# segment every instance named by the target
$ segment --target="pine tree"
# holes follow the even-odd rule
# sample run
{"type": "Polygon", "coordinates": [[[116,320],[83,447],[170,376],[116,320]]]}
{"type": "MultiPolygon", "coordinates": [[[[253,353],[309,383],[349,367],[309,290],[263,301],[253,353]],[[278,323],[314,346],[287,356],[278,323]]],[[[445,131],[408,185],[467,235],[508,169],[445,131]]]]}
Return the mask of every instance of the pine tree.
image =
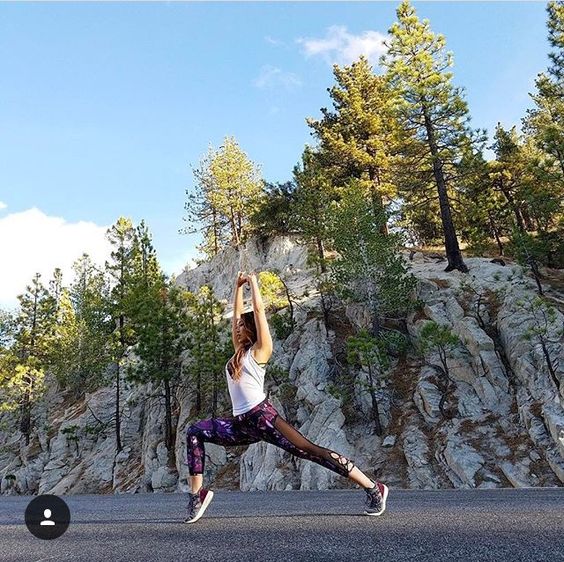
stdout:
{"type": "Polygon", "coordinates": [[[410,170],[413,177],[418,178],[422,188],[427,187],[430,173],[436,185],[448,264],[446,271],[457,269],[464,272],[468,270],[462,258],[455,230],[449,193],[455,187],[456,167],[462,152],[469,144],[478,148],[484,139],[483,133],[474,134],[467,125],[469,118],[467,105],[462,96],[462,89],[451,85],[452,73],[445,71],[453,64],[451,52],[444,53],[445,39],[443,35],[435,35],[431,30],[427,19],[420,21],[408,0],[403,0],[396,12],[398,19],[389,29],[390,39],[387,52],[381,59],[389,82],[400,102],[397,107],[397,114],[403,129],[420,142],[409,144],[410,159],[418,162],[417,166],[410,170]],[[412,152],[415,146],[419,151],[416,157],[412,152]]]}
{"type": "Polygon", "coordinates": [[[203,399],[205,395],[211,394],[211,416],[215,417],[217,413],[219,393],[226,388],[226,383],[223,369],[227,361],[233,352],[231,338],[227,336],[225,323],[221,318],[223,307],[214,295],[213,290],[209,285],[203,285],[197,294],[190,293],[186,295],[189,316],[188,323],[188,342],[189,358],[184,366],[184,372],[191,383],[195,386],[196,396],[196,411],[199,415],[203,410],[203,399]]]}
{"type": "Polygon", "coordinates": [[[32,428],[32,406],[44,390],[44,375],[49,363],[49,354],[55,337],[56,301],[40,281],[41,273],[36,273],[30,285],[26,286],[25,293],[18,295],[19,309],[12,319],[5,317],[3,323],[3,340],[11,342],[8,348],[3,348],[0,360],[0,386],[3,396],[4,407],[8,409],[19,406],[20,418],[20,430],[28,445],[32,428]]]}
{"type": "Polygon", "coordinates": [[[429,366],[439,373],[442,385],[442,394],[438,405],[441,414],[444,418],[449,417],[444,408],[444,404],[449,394],[451,387],[454,382],[451,377],[447,359],[450,352],[456,348],[460,343],[459,337],[452,333],[448,326],[439,324],[434,321],[427,321],[419,333],[419,338],[417,342],[417,347],[429,366]],[[441,364],[440,365],[433,362],[437,356],[441,364]]]}
{"type": "Polygon", "coordinates": [[[251,231],[251,218],[260,207],[264,195],[263,191],[264,183],[260,176],[259,167],[252,162],[242,150],[234,138],[228,136],[217,151],[210,147],[206,156],[201,160],[199,168],[194,170],[196,181],[196,194],[187,192],[188,198],[185,208],[188,212],[188,217],[184,219],[190,224],[184,232],[203,231],[204,241],[198,248],[208,257],[213,257],[230,242],[234,247],[239,248],[251,231]],[[195,222],[201,223],[200,227],[195,226],[195,222]]]}
{"type": "Polygon", "coordinates": [[[112,281],[111,285],[109,311],[114,325],[110,345],[111,354],[116,367],[115,385],[116,389],[115,400],[115,431],[117,452],[121,451],[122,447],[121,438],[121,386],[120,381],[122,374],[121,366],[128,348],[136,343],[137,339],[131,321],[128,316],[131,304],[131,291],[133,287],[134,263],[136,252],[135,230],[130,220],[121,216],[114,225],[107,231],[106,236],[115,249],[111,254],[112,262],[105,261],[105,267],[112,281]]]}
{"type": "Polygon", "coordinates": [[[215,195],[219,190],[216,179],[211,170],[211,163],[216,155],[211,145],[207,153],[201,160],[198,167],[193,168],[193,174],[196,180],[195,191],[186,190],[187,200],[184,207],[188,215],[182,219],[189,225],[179,232],[190,234],[202,232],[203,242],[196,248],[202,253],[210,258],[215,256],[229,242],[228,219],[221,214],[214,199],[215,195]]]}
{"type": "Polygon", "coordinates": [[[330,240],[329,225],[334,200],[338,198],[337,192],[334,188],[322,164],[319,154],[306,145],[303,152],[301,163],[294,167],[293,173],[297,188],[295,194],[295,222],[299,233],[311,250],[312,262],[315,262],[322,273],[326,273],[326,247],[330,240]]]}
{"type": "Polygon", "coordinates": [[[188,327],[188,321],[185,309],[185,301],[182,294],[184,290],[177,286],[160,271],[157,276],[148,278],[143,293],[138,293],[139,305],[137,314],[132,320],[137,331],[139,340],[135,350],[136,355],[141,361],[128,365],[128,379],[140,383],[153,382],[157,385],[162,386],[165,409],[165,443],[168,453],[168,465],[173,468],[176,462],[175,451],[176,425],[173,421],[173,401],[177,385],[180,379],[181,355],[186,346],[186,334],[188,327]]]}
{"type": "Polygon", "coordinates": [[[105,374],[112,360],[109,350],[109,340],[113,327],[109,320],[108,307],[108,296],[109,288],[104,274],[96,268],[88,254],[84,254],[72,264],[75,277],[69,288],[63,287],[60,302],[60,312],[57,324],[57,338],[52,347],[50,358],[50,369],[64,388],[70,389],[77,399],[87,392],[91,392],[106,383],[105,374]]]}
{"type": "MultiPolygon", "coordinates": [[[[358,180],[356,184],[367,192],[376,213],[385,209],[395,195],[395,188],[392,175],[392,153],[399,131],[397,123],[393,116],[394,98],[385,78],[374,74],[371,66],[366,57],[362,56],[349,66],[340,67],[334,64],[333,69],[336,84],[328,89],[333,103],[333,112],[325,108],[320,109],[324,117],[320,120],[310,118],[306,120],[319,141],[319,157],[323,166],[328,172],[334,185],[343,186],[351,178],[358,180]]],[[[382,224],[383,232],[387,231],[386,225],[382,224]]]]}
{"type": "Polygon", "coordinates": [[[294,234],[298,232],[295,216],[296,210],[297,184],[292,180],[282,183],[265,183],[264,190],[264,195],[258,208],[250,218],[250,226],[252,231],[264,236],[272,236],[294,234]]]}
{"type": "Polygon", "coordinates": [[[415,280],[408,270],[408,266],[400,252],[401,239],[398,233],[382,234],[381,223],[387,220],[382,210],[376,217],[372,208],[354,184],[344,192],[338,207],[335,211],[332,226],[334,246],[340,257],[331,262],[331,275],[339,293],[345,298],[366,303],[372,322],[371,335],[376,336],[380,334],[384,320],[407,311],[410,306],[410,296],[414,288],[415,280]]]}
{"type": "Polygon", "coordinates": [[[547,73],[540,73],[535,82],[537,92],[531,96],[537,107],[527,110],[527,115],[523,119],[523,131],[533,137],[538,147],[551,157],[544,165],[546,171],[554,175],[554,181],[560,182],[561,196],[564,183],[564,2],[550,1],[547,6],[548,18],[548,37],[550,46],[553,50],[548,54],[551,64],[547,73]]]}
{"type": "Polygon", "coordinates": [[[379,381],[385,374],[390,365],[390,360],[386,344],[385,339],[381,337],[374,337],[365,330],[361,330],[357,336],[352,336],[347,339],[347,359],[349,363],[357,363],[362,367],[366,367],[368,372],[368,383],[366,386],[371,398],[373,419],[375,424],[375,433],[382,436],[382,429],[379,414],[378,400],[376,394],[377,388],[379,381]]]}
{"type": "Polygon", "coordinates": [[[490,247],[494,240],[500,256],[504,254],[504,239],[511,233],[511,224],[510,215],[505,198],[500,192],[494,189],[489,167],[491,163],[487,162],[482,154],[468,151],[462,158],[459,167],[462,171],[459,187],[460,207],[466,209],[466,213],[460,215],[460,231],[462,239],[469,243],[468,250],[479,255],[487,255],[490,251],[490,247]]]}
{"type": "Polygon", "coordinates": [[[231,241],[237,249],[244,241],[249,233],[249,217],[253,215],[259,205],[263,192],[263,180],[261,179],[259,167],[252,162],[242,150],[234,138],[228,136],[211,161],[210,166],[210,171],[213,176],[217,188],[213,193],[212,204],[228,222],[231,235],[231,241]]]}
{"type": "Polygon", "coordinates": [[[527,164],[521,153],[518,135],[514,126],[510,131],[505,131],[499,122],[494,135],[495,140],[491,147],[495,152],[497,158],[489,163],[489,174],[493,189],[501,194],[505,199],[507,205],[514,217],[514,223],[521,232],[532,229],[525,223],[525,218],[529,216],[526,207],[525,194],[529,180],[527,164]]]}

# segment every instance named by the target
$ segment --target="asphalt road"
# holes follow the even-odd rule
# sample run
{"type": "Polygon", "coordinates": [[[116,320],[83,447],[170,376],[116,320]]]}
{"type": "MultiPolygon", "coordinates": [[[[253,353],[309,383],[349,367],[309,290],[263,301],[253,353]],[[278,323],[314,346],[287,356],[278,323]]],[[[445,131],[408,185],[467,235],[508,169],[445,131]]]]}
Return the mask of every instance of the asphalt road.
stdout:
{"type": "Polygon", "coordinates": [[[1,562],[65,561],[82,562],[191,561],[236,562],[293,561],[453,561],[528,561],[564,561],[564,488],[529,488],[523,489],[465,490],[390,490],[386,512],[380,518],[362,515],[364,496],[363,490],[263,492],[238,492],[218,491],[204,516],[196,524],[183,524],[186,500],[185,494],[159,494],[62,496],[71,510],[71,523],[65,534],[55,540],[42,540],[31,535],[24,523],[24,512],[32,496],[0,497],[0,558],[1,562]]]}

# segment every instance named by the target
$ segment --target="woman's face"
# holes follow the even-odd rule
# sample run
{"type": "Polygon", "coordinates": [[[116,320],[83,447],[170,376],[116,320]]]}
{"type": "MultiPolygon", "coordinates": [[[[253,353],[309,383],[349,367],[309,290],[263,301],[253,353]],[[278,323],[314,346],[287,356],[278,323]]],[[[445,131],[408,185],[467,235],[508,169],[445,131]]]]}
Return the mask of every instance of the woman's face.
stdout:
{"type": "Polygon", "coordinates": [[[247,338],[247,330],[244,322],[242,318],[237,319],[236,330],[236,336],[239,343],[243,343],[247,338]]]}

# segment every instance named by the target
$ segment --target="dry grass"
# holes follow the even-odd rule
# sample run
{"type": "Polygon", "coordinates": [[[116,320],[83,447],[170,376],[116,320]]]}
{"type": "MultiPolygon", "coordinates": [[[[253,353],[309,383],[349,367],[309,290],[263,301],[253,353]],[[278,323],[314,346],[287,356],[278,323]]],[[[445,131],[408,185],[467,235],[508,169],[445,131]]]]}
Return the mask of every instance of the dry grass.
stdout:
{"type": "MultiPolygon", "coordinates": [[[[385,467],[388,473],[392,469],[396,474],[397,478],[406,484],[408,479],[407,462],[402,447],[398,444],[388,451],[386,465],[385,467]]],[[[378,474],[375,475],[378,479],[378,474]]]]}
{"type": "Polygon", "coordinates": [[[214,485],[219,488],[230,490],[240,490],[240,467],[237,461],[232,460],[232,461],[222,466],[218,471],[214,479],[214,485]]]}
{"type": "Polygon", "coordinates": [[[127,471],[124,471],[126,476],[121,482],[120,489],[124,490],[133,485],[141,481],[144,474],[144,467],[140,459],[135,459],[135,461],[128,464],[127,471]]]}
{"type": "Polygon", "coordinates": [[[564,270],[560,269],[556,269],[545,267],[541,267],[541,273],[543,276],[543,283],[545,283],[555,290],[564,292],[564,270]]]}
{"type": "Polygon", "coordinates": [[[449,281],[445,279],[435,278],[429,278],[429,281],[431,281],[436,284],[439,288],[448,288],[450,287],[450,283],[449,281]]]}
{"type": "Polygon", "coordinates": [[[425,312],[423,307],[415,311],[412,322],[414,324],[419,320],[429,319],[429,318],[425,312]]]}
{"type": "Polygon", "coordinates": [[[529,408],[532,414],[537,417],[540,418],[542,417],[542,402],[540,401],[534,401],[529,408]]]}
{"type": "Polygon", "coordinates": [[[411,363],[406,357],[401,357],[396,365],[390,373],[389,378],[391,385],[398,394],[400,398],[406,400],[411,398],[415,389],[419,372],[421,365],[417,363],[411,363]]]}
{"type": "Polygon", "coordinates": [[[488,288],[484,288],[484,294],[486,305],[488,308],[491,318],[497,318],[498,312],[500,308],[502,303],[501,303],[499,295],[494,291],[488,288]]]}

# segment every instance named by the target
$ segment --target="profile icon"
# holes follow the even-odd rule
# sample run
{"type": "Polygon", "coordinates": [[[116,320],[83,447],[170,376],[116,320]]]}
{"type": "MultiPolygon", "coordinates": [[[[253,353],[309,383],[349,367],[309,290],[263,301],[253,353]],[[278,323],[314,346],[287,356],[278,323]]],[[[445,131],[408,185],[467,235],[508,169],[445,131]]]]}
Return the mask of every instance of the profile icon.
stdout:
{"type": "Polygon", "coordinates": [[[70,510],[64,500],[57,496],[48,494],[35,497],[28,505],[25,512],[25,522],[28,529],[35,537],[45,540],[50,540],[60,537],[67,529],[70,523],[70,510]]]}
{"type": "Polygon", "coordinates": [[[48,508],[44,510],[44,515],[45,519],[39,524],[42,526],[54,526],[55,522],[48,519],[50,518],[52,513],[50,509],[48,509],[48,508]]]}

